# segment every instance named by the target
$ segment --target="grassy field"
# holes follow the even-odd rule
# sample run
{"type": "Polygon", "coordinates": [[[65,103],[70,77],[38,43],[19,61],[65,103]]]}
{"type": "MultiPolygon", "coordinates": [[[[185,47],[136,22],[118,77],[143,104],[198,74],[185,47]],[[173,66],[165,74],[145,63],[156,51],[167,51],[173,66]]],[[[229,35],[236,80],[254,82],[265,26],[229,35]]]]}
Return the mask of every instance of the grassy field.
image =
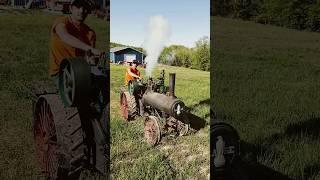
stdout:
{"type": "MultiPolygon", "coordinates": [[[[35,161],[32,128],[32,111],[31,100],[25,87],[33,81],[40,81],[48,79],[48,43],[50,27],[57,15],[47,14],[42,12],[21,10],[1,10],[0,13],[0,100],[0,160],[0,179],[21,179],[28,178],[33,179],[38,178],[40,174],[35,161]]],[[[97,47],[105,52],[109,41],[108,32],[108,28],[106,22],[92,17],[88,17],[87,22],[97,32],[97,47]]]]}
{"type": "MultiPolygon", "coordinates": [[[[198,131],[182,137],[166,139],[162,139],[161,143],[157,147],[152,147],[145,142],[143,138],[143,124],[144,120],[140,118],[134,121],[127,123],[120,117],[119,102],[120,88],[124,83],[124,78],[125,66],[112,65],[111,69],[111,158],[112,162],[111,166],[112,176],[113,179],[208,179],[209,173],[209,126],[206,126],[198,131]]],[[[158,77],[161,69],[165,69],[167,81],[169,72],[176,72],[176,96],[181,98],[188,107],[192,108],[192,113],[209,123],[209,73],[207,72],[182,68],[166,66],[159,66],[156,72],[152,75],[158,77]]]]}
{"type": "MultiPolygon", "coordinates": [[[[47,81],[48,53],[48,40],[51,23],[58,16],[36,11],[14,10],[0,10],[0,17],[0,100],[0,145],[0,179],[36,179],[40,177],[39,170],[35,161],[34,148],[32,133],[32,114],[31,99],[26,88],[34,81],[47,81]]],[[[123,66],[112,66],[111,79],[111,101],[111,133],[112,144],[111,148],[112,178],[117,179],[184,179],[188,177],[192,179],[202,179],[207,178],[209,171],[209,140],[208,136],[209,130],[208,126],[188,136],[171,139],[163,139],[161,144],[154,148],[144,143],[142,134],[143,124],[142,118],[129,124],[119,118],[119,89],[123,82],[123,66]]],[[[176,94],[191,108],[193,113],[201,119],[209,120],[209,73],[205,72],[181,68],[165,67],[167,72],[177,72],[176,94]]],[[[97,31],[97,45],[99,49],[105,50],[109,41],[107,24],[103,21],[90,17],[86,22],[97,31]]]]}
{"type": "Polygon", "coordinates": [[[303,32],[237,20],[214,17],[213,26],[214,52],[213,93],[217,116],[218,120],[223,120],[234,126],[238,131],[244,143],[242,157],[250,161],[255,161],[260,164],[295,179],[320,179],[320,96],[319,92],[320,86],[320,33],[303,32]]]}

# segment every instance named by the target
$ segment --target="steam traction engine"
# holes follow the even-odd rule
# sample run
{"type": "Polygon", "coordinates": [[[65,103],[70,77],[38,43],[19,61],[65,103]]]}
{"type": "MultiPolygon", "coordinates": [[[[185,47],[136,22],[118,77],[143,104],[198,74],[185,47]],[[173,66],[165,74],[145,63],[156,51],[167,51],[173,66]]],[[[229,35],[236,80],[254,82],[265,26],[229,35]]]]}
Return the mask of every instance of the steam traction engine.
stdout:
{"type": "Polygon", "coordinates": [[[120,95],[120,101],[122,117],[127,121],[133,120],[139,116],[145,118],[144,127],[144,136],[147,142],[152,145],[157,145],[160,141],[162,136],[172,134],[179,136],[186,135],[189,129],[189,121],[186,112],[185,104],[175,96],[175,74],[170,72],[169,79],[169,87],[165,86],[164,82],[165,80],[165,73],[163,69],[158,79],[147,78],[147,81],[139,80],[130,81],[128,85],[128,89],[122,89],[120,95]]]}
{"type": "Polygon", "coordinates": [[[107,78],[107,64],[101,66],[101,58],[95,57],[93,61],[100,61],[100,65],[95,63],[90,64],[88,59],[82,58],[70,58],[63,60],[60,66],[59,77],[59,88],[51,87],[39,90],[40,88],[37,89],[36,98],[33,102],[33,114],[34,118],[33,127],[34,138],[36,147],[36,155],[42,172],[47,179],[78,179],[82,170],[86,169],[95,170],[105,175],[108,170],[108,158],[109,151],[107,134],[108,136],[108,106],[109,100],[107,78]]]}

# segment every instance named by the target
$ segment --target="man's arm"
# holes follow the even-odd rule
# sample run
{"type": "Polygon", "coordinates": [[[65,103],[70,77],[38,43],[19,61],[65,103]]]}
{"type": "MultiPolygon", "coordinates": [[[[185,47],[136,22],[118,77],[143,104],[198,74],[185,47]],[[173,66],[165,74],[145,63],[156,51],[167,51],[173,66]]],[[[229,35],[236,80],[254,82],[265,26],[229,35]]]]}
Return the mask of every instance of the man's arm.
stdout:
{"type": "Polygon", "coordinates": [[[73,47],[84,50],[84,51],[88,51],[90,50],[93,54],[98,55],[100,55],[100,51],[91,46],[88,45],[67,32],[65,25],[62,23],[60,23],[56,25],[55,30],[58,36],[60,37],[62,41],[68,44],[73,47]]]}
{"type": "Polygon", "coordinates": [[[96,35],[94,31],[92,30],[90,30],[89,33],[89,37],[91,46],[94,48],[96,48],[96,35]]]}

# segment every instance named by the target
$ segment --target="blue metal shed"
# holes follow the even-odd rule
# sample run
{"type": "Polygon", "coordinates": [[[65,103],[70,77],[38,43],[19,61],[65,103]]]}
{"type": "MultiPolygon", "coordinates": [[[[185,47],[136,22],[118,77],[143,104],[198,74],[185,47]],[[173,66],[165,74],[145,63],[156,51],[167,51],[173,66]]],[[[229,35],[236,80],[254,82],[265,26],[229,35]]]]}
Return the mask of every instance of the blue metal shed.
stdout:
{"type": "Polygon", "coordinates": [[[141,52],[132,48],[128,47],[115,47],[110,49],[110,59],[112,63],[126,62],[126,61],[135,59],[136,60],[143,64],[144,62],[145,55],[141,52]]]}

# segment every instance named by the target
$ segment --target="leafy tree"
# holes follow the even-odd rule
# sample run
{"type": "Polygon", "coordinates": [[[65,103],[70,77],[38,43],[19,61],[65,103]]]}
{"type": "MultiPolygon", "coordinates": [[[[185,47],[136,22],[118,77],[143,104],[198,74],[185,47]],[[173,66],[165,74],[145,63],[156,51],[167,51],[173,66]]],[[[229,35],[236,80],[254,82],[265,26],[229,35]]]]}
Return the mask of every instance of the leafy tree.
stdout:
{"type": "Polygon", "coordinates": [[[209,38],[206,36],[200,39],[196,42],[196,46],[194,52],[193,60],[192,62],[193,68],[194,68],[207,71],[210,70],[210,47],[209,38]]]}
{"type": "Polygon", "coordinates": [[[159,58],[160,63],[176,66],[184,67],[202,70],[206,70],[206,71],[210,70],[210,49],[209,38],[206,36],[197,41],[196,43],[196,47],[194,48],[188,48],[184,46],[178,45],[172,45],[168,47],[165,47],[161,54],[159,58]]]}
{"type": "Polygon", "coordinates": [[[176,50],[175,62],[174,62],[175,64],[173,65],[179,66],[190,67],[191,65],[191,50],[188,48],[183,47],[185,48],[180,48],[176,50]]]}
{"type": "Polygon", "coordinates": [[[168,47],[165,47],[161,54],[159,58],[161,63],[176,66],[183,66],[188,67],[192,64],[187,62],[189,62],[191,58],[190,49],[184,46],[178,45],[172,45],[168,47]]]}

